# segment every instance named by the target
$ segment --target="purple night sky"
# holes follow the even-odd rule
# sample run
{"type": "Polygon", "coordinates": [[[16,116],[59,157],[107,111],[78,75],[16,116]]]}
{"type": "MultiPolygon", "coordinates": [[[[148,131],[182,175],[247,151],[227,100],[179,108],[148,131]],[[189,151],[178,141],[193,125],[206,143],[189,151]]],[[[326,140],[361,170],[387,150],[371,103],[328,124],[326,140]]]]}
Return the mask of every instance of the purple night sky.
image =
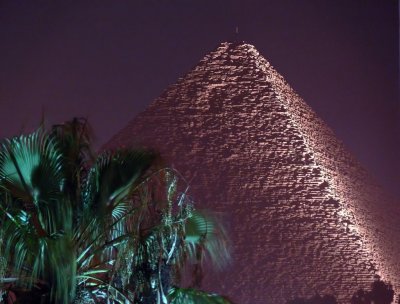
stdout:
{"type": "Polygon", "coordinates": [[[101,145],[141,111],[169,85],[173,83],[222,41],[232,40],[237,24],[240,31],[239,37],[255,46],[287,80],[290,84],[334,131],[365,167],[392,191],[398,193],[400,165],[399,149],[398,48],[398,1],[346,0],[294,0],[226,1],[211,0],[193,1],[176,0],[170,1],[4,1],[0,1],[0,138],[30,131],[38,125],[43,112],[48,123],[57,123],[76,116],[88,117],[97,136],[97,146],[101,145]]]}

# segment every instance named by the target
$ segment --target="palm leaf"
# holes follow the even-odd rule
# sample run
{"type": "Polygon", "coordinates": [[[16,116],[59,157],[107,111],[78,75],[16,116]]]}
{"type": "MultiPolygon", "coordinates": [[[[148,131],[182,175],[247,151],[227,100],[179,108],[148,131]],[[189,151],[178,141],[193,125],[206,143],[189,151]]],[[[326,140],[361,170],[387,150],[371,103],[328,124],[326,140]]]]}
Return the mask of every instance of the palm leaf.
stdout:
{"type": "Polygon", "coordinates": [[[62,156],[58,150],[56,140],[41,130],[29,135],[17,137],[10,140],[6,140],[1,144],[0,151],[0,183],[15,197],[21,199],[25,202],[37,203],[41,200],[48,201],[63,189],[64,178],[62,172],[62,156]]]}
{"type": "Polygon", "coordinates": [[[120,150],[113,153],[105,153],[99,156],[94,166],[90,169],[85,187],[83,190],[85,202],[90,209],[95,209],[100,211],[100,213],[105,212],[105,208],[111,204],[117,204],[127,197],[135,183],[138,183],[142,175],[152,164],[156,158],[155,154],[147,151],[139,150],[120,150]]]}
{"type": "Polygon", "coordinates": [[[168,297],[171,304],[232,304],[232,302],[226,298],[222,296],[215,294],[206,293],[206,292],[190,288],[179,288],[173,287],[169,292],[168,297]]]}
{"type": "Polygon", "coordinates": [[[219,267],[223,267],[229,262],[230,258],[228,240],[227,234],[221,222],[216,219],[215,216],[204,211],[194,211],[188,219],[185,225],[185,237],[186,249],[189,255],[189,257],[192,261],[196,259],[202,259],[204,255],[209,256],[214,265],[219,267]],[[200,258],[198,253],[199,249],[203,254],[200,258]]]}
{"type": "MultiPolygon", "coordinates": [[[[90,147],[90,137],[86,121],[77,119],[65,124],[56,126],[47,134],[42,128],[33,134],[3,141],[0,147],[0,252],[7,263],[0,270],[0,277],[18,278],[15,284],[24,289],[32,289],[36,286],[45,286],[49,291],[47,298],[53,303],[75,303],[107,301],[111,303],[147,302],[168,303],[167,292],[173,283],[173,276],[188,260],[200,264],[206,254],[215,261],[227,259],[226,234],[216,218],[204,212],[193,212],[192,202],[187,195],[188,186],[174,169],[157,168],[158,157],[155,153],[143,150],[120,150],[100,155],[94,163],[90,147]]],[[[174,289],[169,296],[176,303],[180,301],[204,301],[200,303],[229,303],[219,301],[223,298],[190,289],[174,289]]]]}

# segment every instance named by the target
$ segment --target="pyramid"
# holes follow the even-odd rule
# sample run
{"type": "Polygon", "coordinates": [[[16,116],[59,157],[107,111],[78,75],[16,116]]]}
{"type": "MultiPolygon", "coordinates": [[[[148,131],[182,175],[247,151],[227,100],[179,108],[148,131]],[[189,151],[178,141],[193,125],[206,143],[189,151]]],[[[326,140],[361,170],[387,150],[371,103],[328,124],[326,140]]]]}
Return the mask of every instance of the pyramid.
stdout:
{"type": "Polygon", "coordinates": [[[145,145],[159,150],[168,162],[190,182],[190,193],[197,203],[198,208],[206,208],[223,213],[228,222],[232,246],[232,261],[230,266],[221,272],[206,275],[203,281],[203,288],[227,295],[237,303],[284,303],[296,297],[309,297],[317,293],[335,295],[339,303],[348,303],[353,293],[360,288],[368,289],[375,273],[392,283],[397,293],[400,287],[400,214],[395,202],[383,193],[375,182],[344,147],[334,134],[306,103],[293,91],[283,78],[253,46],[246,43],[226,43],[208,54],[186,75],[173,84],[143,112],[111,139],[105,147],[145,145]]]}

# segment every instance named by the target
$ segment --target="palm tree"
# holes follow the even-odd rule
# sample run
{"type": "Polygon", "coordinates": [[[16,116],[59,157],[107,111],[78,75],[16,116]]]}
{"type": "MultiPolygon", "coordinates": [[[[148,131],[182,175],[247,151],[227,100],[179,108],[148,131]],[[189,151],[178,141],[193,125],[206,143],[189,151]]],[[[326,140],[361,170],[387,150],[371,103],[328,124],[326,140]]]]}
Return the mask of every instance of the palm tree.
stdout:
{"type": "Polygon", "coordinates": [[[177,288],[180,275],[187,263],[193,263],[199,267],[206,251],[216,261],[226,261],[228,256],[224,230],[215,219],[195,210],[187,192],[187,185],[176,170],[164,167],[160,157],[152,151],[123,149],[103,153],[96,157],[90,148],[91,134],[86,121],[82,119],[74,119],[67,123],[55,126],[48,132],[42,127],[32,134],[4,140],[0,149],[0,287],[10,303],[15,299],[21,303],[224,303],[230,303],[227,299],[192,289],[177,288]]]}

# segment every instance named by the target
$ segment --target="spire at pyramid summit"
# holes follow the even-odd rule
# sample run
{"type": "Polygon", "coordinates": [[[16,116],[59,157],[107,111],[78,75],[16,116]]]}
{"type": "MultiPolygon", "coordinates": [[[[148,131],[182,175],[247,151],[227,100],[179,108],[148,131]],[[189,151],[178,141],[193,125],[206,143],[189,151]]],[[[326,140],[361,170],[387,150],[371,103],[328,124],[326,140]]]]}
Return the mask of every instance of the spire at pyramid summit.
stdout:
{"type": "Polygon", "coordinates": [[[171,165],[176,167],[191,184],[191,193],[200,207],[223,212],[230,223],[233,248],[233,266],[219,274],[206,275],[203,287],[228,295],[238,303],[284,303],[296,297],[310,297],[317,291],[321,294],[333,293],[340,303],[348,303],[353,292],[361,288],[368,289],[374,275],[378,274],[399,288],[400,267],[398,263],[400,248],[399,212],[326,125],[294,91],[253,45],[242,42],[224,42],[206,56],[187,74],[170,87],[143,112],[136,117],[108,143],[108,147],[141,143],[158,149],[171,165]]]}

